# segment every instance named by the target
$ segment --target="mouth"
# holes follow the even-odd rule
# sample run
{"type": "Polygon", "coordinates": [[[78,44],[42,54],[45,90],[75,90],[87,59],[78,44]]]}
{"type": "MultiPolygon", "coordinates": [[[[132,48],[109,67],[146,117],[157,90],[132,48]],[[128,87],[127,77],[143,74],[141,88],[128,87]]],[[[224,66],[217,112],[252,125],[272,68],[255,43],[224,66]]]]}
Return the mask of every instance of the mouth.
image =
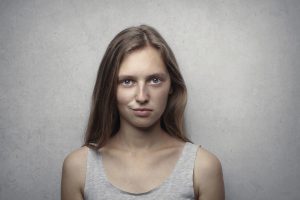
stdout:
{"type": "Polygon", "coordinates": [[[139,117],[146,117],[150,116],[150,115],[153,110],[148,108],[135,108],[133,109],[132,109],[134,114],[139,117]]]}
{"type": "Polygon", "coordinates": [[[138,111],[152,111],[152,109],[146,108],[134,108],[131,110],[138,111]]]}

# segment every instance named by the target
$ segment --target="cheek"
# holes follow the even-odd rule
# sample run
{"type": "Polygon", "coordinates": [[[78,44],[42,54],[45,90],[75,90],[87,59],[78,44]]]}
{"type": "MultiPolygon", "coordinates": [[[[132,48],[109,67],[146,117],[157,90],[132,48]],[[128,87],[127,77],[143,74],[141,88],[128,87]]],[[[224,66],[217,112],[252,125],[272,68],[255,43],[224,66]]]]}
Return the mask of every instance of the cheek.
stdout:
{"type": "Polygon", "coordinates": [[[129,102],[132,97],[130,96],[132,96],[131,92],[122,90],[123,89],[117,89],[117,96],[116,94],[117,99],[117,103],[118,105],[127,104],[129,102]]]}
{"type": "Polygon", "coordinates": [[[156,92],[156,96],[155,98],[161,107],[165,107],[169,96],[169,89],[167,88],[163,90],[157,93],[156,92]]]}

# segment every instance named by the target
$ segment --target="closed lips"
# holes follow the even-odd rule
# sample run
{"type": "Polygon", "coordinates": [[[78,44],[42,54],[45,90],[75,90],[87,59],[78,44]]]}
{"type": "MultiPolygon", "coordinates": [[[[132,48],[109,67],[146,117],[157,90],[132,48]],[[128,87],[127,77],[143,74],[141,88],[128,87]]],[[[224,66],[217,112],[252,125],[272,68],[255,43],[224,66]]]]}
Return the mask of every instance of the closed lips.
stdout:
{"type": "Polygon", "coordinates": [[[135,109],[132,110],[136,111],[152,111],[152,109],[144,108],[139,108],[135,109]]]}

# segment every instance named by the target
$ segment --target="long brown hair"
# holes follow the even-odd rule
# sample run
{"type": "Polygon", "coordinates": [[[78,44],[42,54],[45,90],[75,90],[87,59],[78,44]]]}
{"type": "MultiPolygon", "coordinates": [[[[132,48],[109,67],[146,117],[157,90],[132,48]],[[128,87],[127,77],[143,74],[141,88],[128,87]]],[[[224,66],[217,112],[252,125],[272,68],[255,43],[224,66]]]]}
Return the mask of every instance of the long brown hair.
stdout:
{"type": "Polygon", "coordinates": [[[185,134],[184,127],[184,114],[187,98],[187,93],[186,86],[181,74],[175,57],[172,51],[166,42],[158,32],[152,27],[145,25],[139,25],[141,26],[127,28],[116,35],[109,45],[100,64],[93,92],[90,115],[85,135],[84,146],[87,146],[98,149],[104,146],[109,139],[116,134],[120,126],[119,115],[116,102],[116,92],[119,68],[124,57],[135,50],[144,48],[148,45],[158,50],[170,75],[172,92],[169,96],[166,108],[161,118],[161,127],[170,135],[185,141],[190,141],[185,134]]]}

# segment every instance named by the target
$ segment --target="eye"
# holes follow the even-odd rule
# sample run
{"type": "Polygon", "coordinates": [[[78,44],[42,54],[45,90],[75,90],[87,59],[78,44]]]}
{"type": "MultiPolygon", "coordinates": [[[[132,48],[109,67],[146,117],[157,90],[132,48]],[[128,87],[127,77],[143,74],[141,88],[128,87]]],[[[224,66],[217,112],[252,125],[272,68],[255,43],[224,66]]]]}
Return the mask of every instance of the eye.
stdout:
{"type": "Polygon", "coordinates": [[[121,80],[120,83],[124,86],[129,87],[133,85],[134,83],[132,80],[128,79],[123,79],[125,80],[121,80]]]}
{"type": "Polygon", "coordinates": [[[152,77],[150,81],[151,84],[156,85],[161,83],[161,79],[157,77],[152,77]]]}

